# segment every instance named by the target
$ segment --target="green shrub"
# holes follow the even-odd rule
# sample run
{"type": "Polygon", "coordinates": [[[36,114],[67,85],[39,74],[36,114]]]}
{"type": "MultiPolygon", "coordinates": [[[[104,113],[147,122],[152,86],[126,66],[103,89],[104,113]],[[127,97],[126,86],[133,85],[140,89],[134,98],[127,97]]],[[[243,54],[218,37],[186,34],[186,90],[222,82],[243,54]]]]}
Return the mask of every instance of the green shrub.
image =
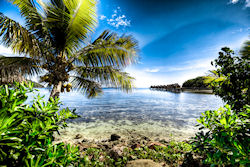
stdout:
{"type": "Polygon", "coordinates": [[[59,104],[58,99],[45,102],[42,97],[38,95],[29,105],[25,103],[28,97],[27,94],[33,92],[32,85],[31,83],[16,83],[14,87],[10,88],[6,85],[0,87],[0,160],[0,165],[11,166],[9,167],[18,166],[67,166],[77,164],[80,158],[78,148],[73,146],[67,145],[63,143],[55,144],[51,143],[54,141],[53,133],[58,131],[59,129],[67,126],[66,120],[75,118],[78,116],[73,112],[71,112],[68,108],[59,111],[59,104]]]}
{"type": "Polygon", "coordinates": [[[194,151],[202,155],[205,159],[205,163],[209,164],[220,165],[230,165],[236,166],[245,165],[250,162],[249,160],[250,140],[249,135],[248,137],[249,128],[250,106],[246,105],[244,112],[240,112],[237,114],[231,110],[230,106],[226,104],[225,108],[221,108],[217,110],[213,111],[206,111],[198,120],[200,129],[207,129],[207,131],[203,131],[199,132],[193,140],[194,151]]]}

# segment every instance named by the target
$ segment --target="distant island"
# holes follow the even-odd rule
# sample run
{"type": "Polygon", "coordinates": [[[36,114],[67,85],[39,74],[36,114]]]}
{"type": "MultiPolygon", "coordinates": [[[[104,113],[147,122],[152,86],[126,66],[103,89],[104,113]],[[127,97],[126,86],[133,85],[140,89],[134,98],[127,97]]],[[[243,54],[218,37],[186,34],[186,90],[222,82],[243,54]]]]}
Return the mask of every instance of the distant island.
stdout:
{"type": "Polygon", "coordinates": [[[211,88],[209,88],[208,84],[204,82],[205,78],[205,76],[201,76],[191,79],[188,80],[183,83],[181,87],[178,83],[166,85],[158,85],[150,86],[150,89],[157,90],[168,91],[176,93],[185,92],[197,93],[201,93],[212,94],[213,92],[211,88]]]}
{"type": "Polygon", "coordinates": [[[182,87],[186,88],[199,89],[209,89],[209,85],[208,84],[204,82],[205,78],[205,76],[200,76],[193,79],[190,79],[184,82],[182,86],[182,87]]]}

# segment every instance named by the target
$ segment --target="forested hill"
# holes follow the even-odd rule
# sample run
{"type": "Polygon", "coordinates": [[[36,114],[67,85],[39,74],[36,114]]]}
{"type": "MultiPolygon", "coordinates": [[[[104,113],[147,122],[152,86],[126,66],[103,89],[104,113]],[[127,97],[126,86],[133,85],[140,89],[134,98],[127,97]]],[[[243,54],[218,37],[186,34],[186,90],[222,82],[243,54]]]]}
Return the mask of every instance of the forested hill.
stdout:
{"type": "Polygon", "coordinates": [[[182,86],[182,87],[187,88],[209,88],[207,83],[204,83],[205,77],[203,76],[199,76],[201,77],[197,77],[193,79],[190,79],[184,82],[182,86]]]}

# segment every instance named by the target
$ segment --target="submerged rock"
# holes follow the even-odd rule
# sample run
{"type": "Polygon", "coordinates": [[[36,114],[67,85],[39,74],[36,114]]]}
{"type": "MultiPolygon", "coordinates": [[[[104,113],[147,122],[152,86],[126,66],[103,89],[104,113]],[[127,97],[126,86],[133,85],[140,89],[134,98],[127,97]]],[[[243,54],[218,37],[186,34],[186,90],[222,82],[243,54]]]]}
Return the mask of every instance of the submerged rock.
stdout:
{"type": "Polygon", "coordinates": [[[74,139],[79,139],[83,137],[81,134],[77,134],[74,139]]]}
{"type": "Polygon", "coordinates": [[[136,143],[131,146],[132,149],[139,148],[142,146],[138,143],[136,143]]]}
{"type": "Polygon", "coordinates": [[[110,138],[110,141],[115,141],[120,139],[122,137],[116,134],[112,134],[110,138]]]}
{"type": "Polygon", "coordinates": [[[147,159],[136,159],[138,160],[129,161],[126,166],[127,167],[161,167],[163,166],[159,163],[154,162],[153,160],[147,159]]]}
{"type": "Polygon", "coordinates": [[[100,148],[97,144],[91,143],[78,143],[77,145],[79,146],[79,150],[81,151],[85,150],[89,148],[100,148]]]}

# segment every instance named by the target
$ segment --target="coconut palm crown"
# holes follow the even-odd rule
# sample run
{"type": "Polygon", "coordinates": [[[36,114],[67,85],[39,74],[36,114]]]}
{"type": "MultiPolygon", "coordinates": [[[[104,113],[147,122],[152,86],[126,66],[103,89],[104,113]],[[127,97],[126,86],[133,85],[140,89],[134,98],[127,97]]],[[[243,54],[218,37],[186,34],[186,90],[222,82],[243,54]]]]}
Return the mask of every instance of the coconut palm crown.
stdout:
{"type": "Polygon", "coordinates": [[[102,92],[101,85],[103,84],[114,87],[120,88],[127,91],[131,89],[133,78],[126,73],[121,71],[124,67],[135,62],[137,58],[138,49],[137,41],[130,36],[119,36],[115,33],[105,31],[94,41],[90,41],[90,33],[93,32],[97,23],[96,8],[96,4],[95,0],[51,0],[47,2],[31,0],[8,0],[19,8],[21,15],[25,21],[25,25],[22,25],[1,13],[0,14],[0,36],[1,41],[6,47],[10,47],[16,53],[22,55],[22,57],[0,57],[0,77],[7,75],[13,71],[17,71],[23,75],[39,75],[42,82],[46,82],[53,87],[50,96],[54,98],[59,96],[60,92],[65,88],[70,91],[71,86],[81,90],[89,97],[93,97],[102,92]]]}

